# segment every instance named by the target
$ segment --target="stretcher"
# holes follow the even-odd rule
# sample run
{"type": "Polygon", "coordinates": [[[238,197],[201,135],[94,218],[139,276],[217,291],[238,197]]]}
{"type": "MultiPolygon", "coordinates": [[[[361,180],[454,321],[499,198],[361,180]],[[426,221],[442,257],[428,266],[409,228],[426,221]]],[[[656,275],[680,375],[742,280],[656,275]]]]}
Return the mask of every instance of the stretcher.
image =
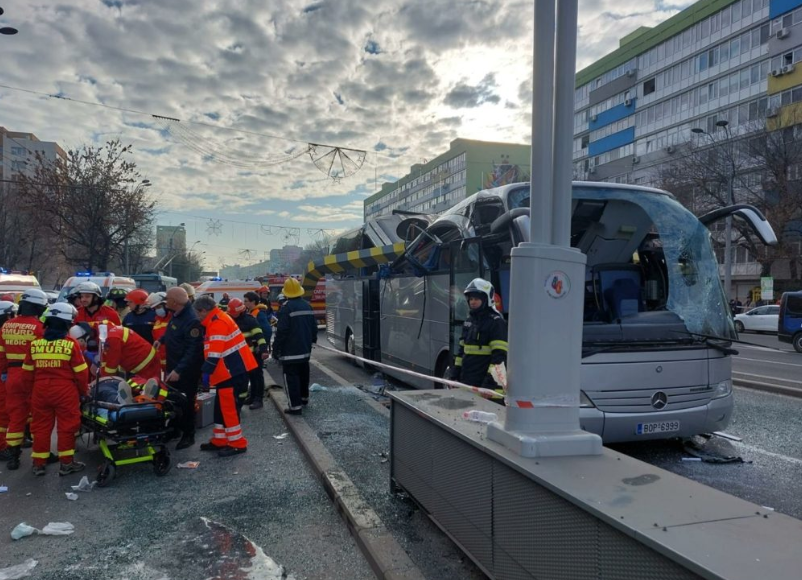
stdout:
{"type": "Polygon", "coordinates": [[[98,469],[97,486],[104,487],[109,485],[116,475],[119,466],[150,462],[156,475],[163,476],[170,472],[171,462],[169,451],[166,445],[171,426],[179,416],[183,394],[162,383],[157,388],[168,392],[168,397],[161,400],[144,395],[135,387],[133,391],[126,381],[118,377],[106,377],[98,380],[91,387],[92,396],[81,407],[81,418],[83,431],[93,434],[103,455],[103,461],[98,469]],[[116,399],[105,395],[113,392],[121,393],[116,399]]]}

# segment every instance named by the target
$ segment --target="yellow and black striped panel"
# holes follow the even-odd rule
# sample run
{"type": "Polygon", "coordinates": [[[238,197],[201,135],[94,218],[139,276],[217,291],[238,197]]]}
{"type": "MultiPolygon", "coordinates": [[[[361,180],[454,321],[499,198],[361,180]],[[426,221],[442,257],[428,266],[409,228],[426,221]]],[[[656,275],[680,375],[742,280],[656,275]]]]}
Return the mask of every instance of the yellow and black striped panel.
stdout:
{"type": "Polygon", "coordinates": [[[302,285],[305,292],[304,298],[309,299],[318,281],[328,273],[340,273],[347,269],[356,269],[373,266],[380,264],[385,264],[399,257],[405,251],[405,242],[400,242],[390,245],[325,256],[322,260],[310,261],[307,267],[307,271],[304,275],[302,285]]]}

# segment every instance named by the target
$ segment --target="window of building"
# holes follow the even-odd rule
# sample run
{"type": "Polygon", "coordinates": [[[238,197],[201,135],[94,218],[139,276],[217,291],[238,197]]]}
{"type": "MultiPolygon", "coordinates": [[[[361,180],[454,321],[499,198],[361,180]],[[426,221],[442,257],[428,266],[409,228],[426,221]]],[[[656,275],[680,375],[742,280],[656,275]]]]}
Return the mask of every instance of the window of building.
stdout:
{"type": "Polygon", "coordinates": [[[643,96],[651,94],[655,92],[655,79],[651,78],[643,83],[643,96]]]}
{"type": "Polygon", "coordinates": [[[11,151],[11,155],[17,156],[21,156],[25,155],[25,148],[23,147],[16,147],[12,146],[10,149],[11,151]]]}

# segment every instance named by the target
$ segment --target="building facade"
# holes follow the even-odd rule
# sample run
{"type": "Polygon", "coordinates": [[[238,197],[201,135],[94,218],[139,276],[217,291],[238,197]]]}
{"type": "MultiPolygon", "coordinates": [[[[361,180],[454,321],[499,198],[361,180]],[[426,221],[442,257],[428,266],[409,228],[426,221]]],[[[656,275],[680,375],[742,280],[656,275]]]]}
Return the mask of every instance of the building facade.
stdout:
{"type": "Polygon", "coordinates": [[[157,259],[167,258],[185,252],[187,248],[186,243],[186,230],[184,224],[174,226],[170,226],[158,225],[156,229],[156,251],[157,259]]]}
{"type": "Polygon", "coordinates": [[[66,159],[66,155],[63,149],[55,142],[40,141],[33,133],[8,131],[5,127],[0,126],[0,180],[13,180],[15,174],[32,174],[37,154],[54,164],[57,159],[66,159]]]}
{"type": "MultiPolygon", "coordinates": [[[[772,129],[801,122],[802,113],[802,55],[802,0],[700,0],[654,28],[641,28],[621,39],[619,48],[576,74],[573,158],[576,178],[660,186],[660,170],[673,162],[694,139],[740,139],[760,124],[772,129]]],[[[732,259],[733,295],[741,298],[760,281],[760,264],[742,248],[734,245],[732,259]]]]}
{"type": "Polygon", "coordinates": [[[364,203],[364,219],[392,213],[396,210],[424,213],[439,213],[457,203],[469,195],[481,190],[530,179],[530,145],[487,142],[455,138],[451,143],[448,151],[427,162],[413,165],[407,175],[394,182],[384,183],[380,191],[367,198],[364,203]]]}

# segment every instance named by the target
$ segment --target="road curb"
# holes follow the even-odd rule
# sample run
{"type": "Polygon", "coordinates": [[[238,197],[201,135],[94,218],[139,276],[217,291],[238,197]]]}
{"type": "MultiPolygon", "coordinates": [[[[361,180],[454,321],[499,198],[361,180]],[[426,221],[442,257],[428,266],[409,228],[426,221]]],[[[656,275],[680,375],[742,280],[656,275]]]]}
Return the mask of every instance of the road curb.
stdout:
{"type": "Polygon", "coordinates": [[[372,508],[363,500],[356,487],[347,475],[337,464],[335,460],[302,416],[284,414],[284,410],[287,406],[287,399],[282,391],[274,389],[270,393],[270,398],[282,417],[289,430],[298,442],[310,465],[341,516],[346,523],[359,548],[378,578],[384,580],[424,580],[425,576],[421,573],[372,508]]]}
{"type": "Polygon", "coordinates": [[[769,383],[733,378],[733,386],[745,388],[789,396],[797,398],[802,398],[802,390],[769,383]]]}

